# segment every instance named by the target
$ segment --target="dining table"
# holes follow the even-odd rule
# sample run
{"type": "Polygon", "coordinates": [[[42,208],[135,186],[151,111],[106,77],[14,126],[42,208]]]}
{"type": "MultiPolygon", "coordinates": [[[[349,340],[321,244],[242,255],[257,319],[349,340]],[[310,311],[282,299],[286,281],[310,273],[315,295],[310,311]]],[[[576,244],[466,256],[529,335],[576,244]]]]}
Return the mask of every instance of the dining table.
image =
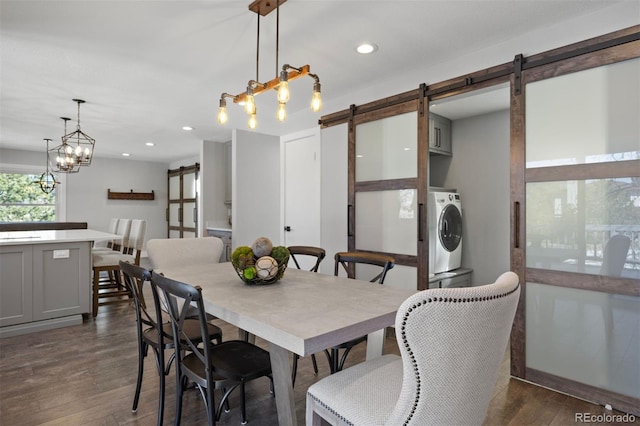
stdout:
{"type": "Polygon", "coordinates": [[[382,355],[385,328],[394,324],[396,313],[402,302],[416,291],[387,286],[360,280],[289,268],[280,280],[267,285],[247,285],[240,279],[230,262],[191,266],[187,265],[155,270],[174,280],[201,287],[206,311],[246,332],[268,341],[278,418],[280,426],[297,426],[296,411],[291,375],[290,353],[307,356],[364,335],[368,335],[366,358],[371,359],[382,355]]]}

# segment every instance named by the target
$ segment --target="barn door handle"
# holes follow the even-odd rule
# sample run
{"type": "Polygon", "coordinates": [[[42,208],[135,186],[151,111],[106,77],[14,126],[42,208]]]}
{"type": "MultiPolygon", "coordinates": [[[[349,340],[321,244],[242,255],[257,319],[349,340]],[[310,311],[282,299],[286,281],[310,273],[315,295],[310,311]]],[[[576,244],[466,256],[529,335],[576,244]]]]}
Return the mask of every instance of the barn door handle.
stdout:
{"type": "Polygon", "coordinates": [[[353,210],[353,205],[348,205],[348,209],[347,214],[348,218],[347,228],[348,226],[348,236],[352,236],[354,235],[353,224],[354,220],[353,216],[354,208],[353,210]]]}
{"type": "Polygon", "coordinates": [[[418,240],[420,241],[424,241],[424,237],[423,233],[424,229],[423,227],[424,217],[424,204],[419,202],[418,207],[418,240]]]}
{"type": "Polygon", "coordinates": [[[289,226],[285,226],[284,229],[284,231],[289,232],[291,232],[291,227],[289,226]]]}
{"type": "Polygon", "coordinates": [[[520,248],[520,202],[516,201],[515,203],[514,201],[514,248],[520,248]]]}

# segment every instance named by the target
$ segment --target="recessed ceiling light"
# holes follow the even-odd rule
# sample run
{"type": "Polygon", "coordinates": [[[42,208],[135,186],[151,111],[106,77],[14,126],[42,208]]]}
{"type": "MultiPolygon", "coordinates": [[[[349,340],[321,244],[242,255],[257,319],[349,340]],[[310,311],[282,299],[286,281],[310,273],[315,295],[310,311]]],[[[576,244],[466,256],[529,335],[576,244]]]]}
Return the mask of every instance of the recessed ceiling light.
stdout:
{"type": "Polygon", "coordinates": [[[357,153],[356,158],[363,158],[364,156],[365,155],[358,154],[357,153]]]}
{"type": "Polygon", "coordinates": [[[406,147],[405,146],[404,151],[409,151],[412,149],[408,147],[406,147]]]}
{"type": "Polygon", "coordinates": [[[183,126],[182,129],[186,131],[190,131],[193,130],[193,127],[189,126],[183,126]]]}
{"type": "Polygon", "coordinates": [[[131,156],[129,155],[131,154],[124,152],[126,153],[122,153],[122,156],[127,157],[131,156]]]}
{"type": "Polygon", "coordinates": [[[156,145],[152,142],[148,142],[146,143],[145,144],[145,145],[151,147],[156,145]]]}
{"type": "Polygon", "coordinates": [[[356,47],[356,51],[361,54],[369,54],[374,52],[378,50],[378,46],[376,44],[370,43],[362,43],[356,47]]]}

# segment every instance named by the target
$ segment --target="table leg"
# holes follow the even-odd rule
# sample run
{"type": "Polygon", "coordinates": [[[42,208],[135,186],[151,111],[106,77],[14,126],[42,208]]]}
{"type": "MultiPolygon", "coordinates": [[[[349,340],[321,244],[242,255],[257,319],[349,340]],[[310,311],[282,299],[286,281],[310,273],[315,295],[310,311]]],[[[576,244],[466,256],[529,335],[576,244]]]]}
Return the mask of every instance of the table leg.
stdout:
{"type": "Polygon", "coordinates": [[[385,329],[381,329],[368,335],[366,351],[366,360],[374,359],[381,356],[382,354],[384,342],[385,329]]]}
{"type": "Polygon", "coordinates": [[[269,347],[270,357],[274,383],[276,403],[279,423],[280,426],[297,426],[296,412],[293,389],[291,378],[290,353],[289,351],[275,344],[270,342],[269,347]]]}

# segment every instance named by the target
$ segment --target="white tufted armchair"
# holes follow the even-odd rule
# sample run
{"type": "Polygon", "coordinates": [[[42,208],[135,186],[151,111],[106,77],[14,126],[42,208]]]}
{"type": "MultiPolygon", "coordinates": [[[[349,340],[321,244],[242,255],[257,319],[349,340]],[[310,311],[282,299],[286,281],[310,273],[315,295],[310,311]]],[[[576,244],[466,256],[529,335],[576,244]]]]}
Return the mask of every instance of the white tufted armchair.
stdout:
{"type": "Polygon", "coordinates": [[[483,422],[497,377],[498,368],[503,359],[520,294],[519,280],[514,272],[505,272],[492,284],[475,287],[425,290],[409,297],[400,307],[396,316],[396,336],[402,357],[387,355],[362,363],[327,377],[312,385],[307,391],[306,412],[306,426],[320,426],[322,417],[332,425],[360,425],[364,426],[385,425],[477,425],[483,422]]]}

